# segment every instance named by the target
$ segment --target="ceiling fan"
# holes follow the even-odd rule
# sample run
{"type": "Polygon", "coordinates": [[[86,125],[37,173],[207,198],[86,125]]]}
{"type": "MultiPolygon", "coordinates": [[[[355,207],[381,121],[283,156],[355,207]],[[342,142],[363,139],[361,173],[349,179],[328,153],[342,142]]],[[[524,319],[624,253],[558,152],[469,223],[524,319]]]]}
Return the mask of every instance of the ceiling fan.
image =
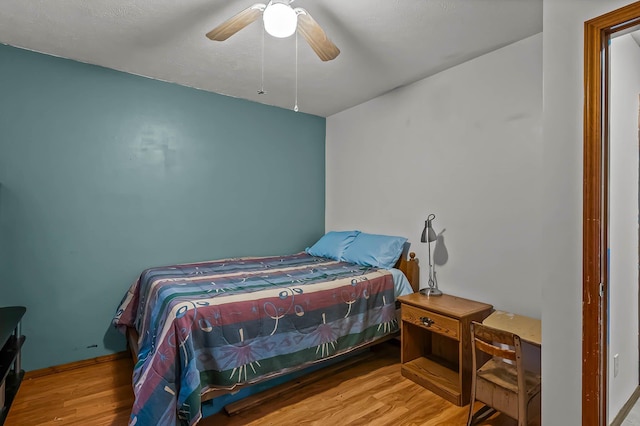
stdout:
{"type": "Polygon", "coordinates": [[[209,39],[216,41],[223,41],[255,21],[262,15],[265,31],[274,37],[283,38],[291,36],[298,30],[310,46],[322,61],[333,60],[339,55],[340,51],[333,42],[329,40],[324,31],[304,8],[292,8],[291,3],[295,0],[271,0],[267,4],[257,3],[235,15],[206,34],[209,39]]]}

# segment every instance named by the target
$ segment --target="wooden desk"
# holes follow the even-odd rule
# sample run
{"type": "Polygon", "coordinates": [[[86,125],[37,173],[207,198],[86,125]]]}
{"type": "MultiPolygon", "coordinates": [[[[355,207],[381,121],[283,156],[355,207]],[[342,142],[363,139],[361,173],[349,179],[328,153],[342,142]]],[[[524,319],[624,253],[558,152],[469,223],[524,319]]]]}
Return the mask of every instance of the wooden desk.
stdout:
{"type": "Polygon", "coordinates": [[[494,328],[504,330],[519,335],[521,340],[541,348],[542,339],[541,334],[541,320],[502,311],[495,311],[485,319],[484,318],[483,324],[494,328]]]}

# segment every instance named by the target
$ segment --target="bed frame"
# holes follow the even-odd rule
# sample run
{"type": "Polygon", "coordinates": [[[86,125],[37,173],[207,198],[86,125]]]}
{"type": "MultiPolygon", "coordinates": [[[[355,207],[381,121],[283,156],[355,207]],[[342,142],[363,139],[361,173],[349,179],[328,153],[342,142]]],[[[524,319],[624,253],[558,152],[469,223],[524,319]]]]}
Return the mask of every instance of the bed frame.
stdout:
{"type": "MultiPolygon", "coordinates": [[[[294,381],[293,387],[286,384],[280,385],[273,388],[245,398],[239,406],[238,403],[229,404],[234,407],[225,406],[225,411],[229,414],[234,414],[254,406],[262,402],[280,395],[286,390],[287,392],[297,388],[301,387],[325,377],[327,373],[322,374],[323,370],[331,371],[327,374],[332,374],[338,371],[354,364],[362,360],[362,358],[355,357],[352,359],[348,359],[336,365],[311,373],[307,379],[298,379],[294,381]]],[[[407,278],[414,292],[419,292],[419,265],[414,252],[410,252],[408,258],[404,253],[396,263],[395,268],[400,269],[407,278]]],[[[139,350],[138,343],[139,336],[137,330],[132,327],[127,327],[126,335],[128,346],[135,364],[137,363],[139,350]]],[[[211,390],[202,395],[202,402],[208,401],[215,398],[232,392],[236,392],[240,387],[236,387],[233,391],[221,389],[222,390],[211,390]]],[[[359,349],[364,349],[378,344],[397,336],[394,334],[364,346],[359,349]]]]}

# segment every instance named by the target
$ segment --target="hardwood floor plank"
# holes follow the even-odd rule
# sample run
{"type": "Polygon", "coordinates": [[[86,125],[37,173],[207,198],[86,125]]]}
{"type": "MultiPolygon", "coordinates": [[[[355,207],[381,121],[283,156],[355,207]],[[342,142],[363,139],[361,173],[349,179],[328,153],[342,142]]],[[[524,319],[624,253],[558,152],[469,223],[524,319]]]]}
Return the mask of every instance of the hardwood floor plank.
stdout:
{"type": "Polygon", "coordinates": [[[84,367],[101,363],[108,363],[119,359],[128,358],[130,356],[128,351],[124,351],[108,355],[98,357],[88,360],[79,361],[61,365],[37,370],[30,371],[25,373],[25,379],[37,378],[47,376],[56,373],[84,367]]]}
{"type": "MultiPolygon", "coordinates": [[[[448,426],[465,425],[469,407],[457,407],[400,375],[400,357],[398,343],[388,342],[372,350],[376,356],[330,376],[231,417],[221,412],[199,422],[200,426],[236,426],[361,425],[448,426]]],[[[51,369],[53,373],[24,379],[4,426],[57,426],[66,425],[117,426],[127,424],[133,400],[131,378],[133,365],[131,359],[122,358],[99,363],[90,363],[74,369],[51,369]]],[[[495,426],[509,426],[517,424],[512,419],[496,414],[483,424],[495,426]]]]}
{"type": "Polygon", "coordinates": [[[47,375],[41,375],[24,380],[20,388],[5,422],[5,426],[42,425],[63,425],[82,424],[127,425],[133,398],[131,379],[133,364],[129,358],[119,358],[99,363],[86,363],[86,365],[71,369],[63,369],[47,375]]]}

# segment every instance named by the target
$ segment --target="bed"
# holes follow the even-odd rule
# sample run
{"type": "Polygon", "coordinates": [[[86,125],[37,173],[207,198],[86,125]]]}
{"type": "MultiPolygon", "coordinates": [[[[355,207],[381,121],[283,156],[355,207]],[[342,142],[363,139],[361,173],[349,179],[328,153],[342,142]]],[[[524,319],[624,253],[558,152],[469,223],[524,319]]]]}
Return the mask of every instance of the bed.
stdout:
{"type": "Polygon", "coordinates": [[[393,268],[386,269],[343,261],[303,252],[286,256],[235,258],[146,269],[126,293],[114,317],[114,324],[126,334],[136,361],[133,374],[133,383],[135,399],[129,425],[194,425],[202,418],[201,402],[219,394],[328,361],[398,333],[395,297],[417,290],[419,271],[413,252],[408,260],[403,254],[393,268]]]}

